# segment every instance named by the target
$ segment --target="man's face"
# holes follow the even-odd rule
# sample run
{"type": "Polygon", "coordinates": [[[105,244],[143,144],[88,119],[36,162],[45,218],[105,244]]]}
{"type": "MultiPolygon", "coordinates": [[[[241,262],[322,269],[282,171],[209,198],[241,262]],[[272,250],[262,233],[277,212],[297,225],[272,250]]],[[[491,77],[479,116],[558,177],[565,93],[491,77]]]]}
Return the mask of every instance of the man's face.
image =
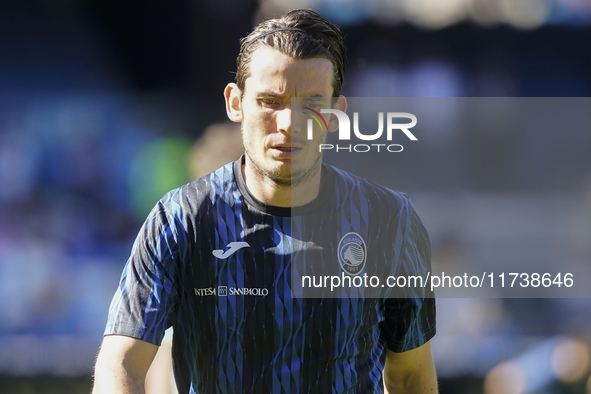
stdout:
{"type": "Polygon", "coordinates": [[[252,168],[257,174],[280,185],[295,185],[320,172],[321,157],[318,146],[326,140],[326,130],[315,130],[313,140],[308,140],[305,130],[305,120],[300,116],[301,109],[292,108],[291,97],[316,97],[320,103],[330,103],[329,99],[332,95],[333,65],[327,58],[295,59],[275,49],[263,45],[252,54],[250,65],[250,75],[246,80],[241,100],[242,120],[242,137],[246,154],[252,168]]]}

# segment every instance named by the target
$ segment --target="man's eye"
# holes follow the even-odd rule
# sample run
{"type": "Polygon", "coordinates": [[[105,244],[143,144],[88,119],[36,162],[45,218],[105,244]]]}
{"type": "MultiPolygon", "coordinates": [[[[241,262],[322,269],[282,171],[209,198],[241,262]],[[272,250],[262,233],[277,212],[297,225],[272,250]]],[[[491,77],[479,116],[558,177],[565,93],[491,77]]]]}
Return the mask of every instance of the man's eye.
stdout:
{"type": "Polygon", "coordinates": [[[306,103],[305,107],[307,107],[315,110],[319,110],[323,108],[330,108],[330,105],[326,103],[322,102],[313,102],[311,103],[306,103]]]}
{"type": "Polygon", "coordinates": [[[264,99],[260,99],[260,103],[261,102],[266,105],[271,105],[275,104],[275,101],[272,99],[266,99],[262,98],[264,99]]]}

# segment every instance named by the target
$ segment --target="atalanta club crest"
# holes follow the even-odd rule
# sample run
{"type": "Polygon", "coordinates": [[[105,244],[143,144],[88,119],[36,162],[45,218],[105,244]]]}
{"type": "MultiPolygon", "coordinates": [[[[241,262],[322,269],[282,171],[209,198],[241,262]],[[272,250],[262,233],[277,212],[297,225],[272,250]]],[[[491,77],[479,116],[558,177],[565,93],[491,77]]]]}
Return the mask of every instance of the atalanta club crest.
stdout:
{"type": "Polygon", "coordinates": [[[345,272],[351,275],[358,275],[364,269],[366,260],[366,246],[364,241],[360,235],[354,232],[350,232],[343,236],[339,242],[338,251],[338,257],[340,265],[345,272]]]}

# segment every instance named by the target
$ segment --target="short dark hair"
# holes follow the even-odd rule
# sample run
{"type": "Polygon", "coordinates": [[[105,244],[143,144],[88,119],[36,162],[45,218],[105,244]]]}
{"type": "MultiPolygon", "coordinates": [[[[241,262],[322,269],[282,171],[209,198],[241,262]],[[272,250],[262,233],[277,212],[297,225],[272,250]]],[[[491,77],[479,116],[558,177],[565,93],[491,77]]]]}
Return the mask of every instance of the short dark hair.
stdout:
{"type": "Polygon", "coordinates": [[[344,79],[344,75],[348,62],[343,37],[339,27],[331,23],[314,11],[306,9],[292,11],[280,18],[267,20],[257,25],[249,35],[241,40],[241,46],[237,61],[236,84],[244,92],[245,82],[249,76],[249,66],[253,52],[263,44],[276,49],[296,59],[323,58],[330,60],[333,65],[333,96],[337,97],[340,93],[344,79]],[[272,30],[282,28],[297,28],[293,30],[279,30],[268,34],[272,30]]]}

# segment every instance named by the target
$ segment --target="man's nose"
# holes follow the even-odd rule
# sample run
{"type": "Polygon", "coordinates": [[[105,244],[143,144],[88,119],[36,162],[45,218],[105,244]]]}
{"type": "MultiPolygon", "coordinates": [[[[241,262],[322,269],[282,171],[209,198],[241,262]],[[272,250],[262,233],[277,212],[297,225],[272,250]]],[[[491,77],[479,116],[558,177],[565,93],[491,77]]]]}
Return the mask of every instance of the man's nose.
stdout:
{"type": "Polygon", "coordinates": [[[276,119],[277,125],[278,130],[284,133],[296,133],[300,131],[299,122],[297,118],[297,114],[293,112],[290,106],[288,106],[278,111],[276,119]]]}

